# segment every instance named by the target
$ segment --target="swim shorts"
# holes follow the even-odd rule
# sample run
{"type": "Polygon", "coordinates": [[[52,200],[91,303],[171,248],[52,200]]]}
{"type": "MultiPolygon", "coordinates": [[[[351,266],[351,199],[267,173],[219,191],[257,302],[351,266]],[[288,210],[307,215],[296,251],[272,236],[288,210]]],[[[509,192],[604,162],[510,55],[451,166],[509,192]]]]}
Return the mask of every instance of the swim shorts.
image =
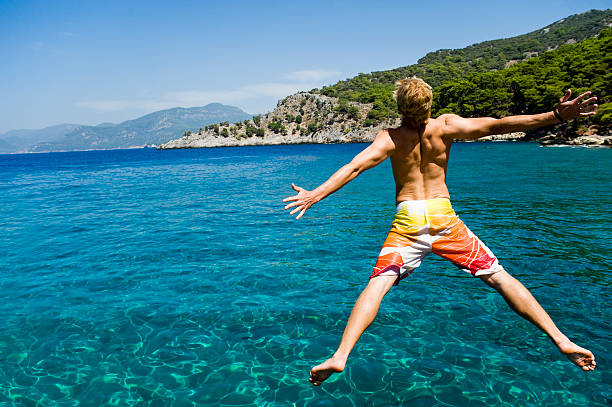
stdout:
{"type": "Polygon", "coordinates": [[[422,260],[431,252],[449,260],[458,267],[474,276],[478,276],[495,273],[503,269],[494,255],[465,225],[457,216],[452,207],[449,199],[445,198],[405,201],[397,204],[397,211],[391,228],[384,243],[370,279],[380,275],[398,275],[396,285],[420,265],[422,260]]]}

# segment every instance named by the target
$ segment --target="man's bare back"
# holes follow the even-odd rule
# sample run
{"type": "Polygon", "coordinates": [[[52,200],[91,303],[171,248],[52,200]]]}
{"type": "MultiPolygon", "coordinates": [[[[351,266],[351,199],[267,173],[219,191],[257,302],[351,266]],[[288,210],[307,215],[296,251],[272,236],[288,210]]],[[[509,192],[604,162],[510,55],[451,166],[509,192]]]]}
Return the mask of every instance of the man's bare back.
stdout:
{"type": "Polygon", "coordinates": [[[445,180],[448,161],[452,140],[443,138],[443,119],[430,119],[424,130],[419,130],[405,126],[401,126],[397,128],[383,130],[381,137],[388,137],[395,147],[393,153],[390,157],[396,186],[396,202],[441,198],[450,198],[445,180]]]}

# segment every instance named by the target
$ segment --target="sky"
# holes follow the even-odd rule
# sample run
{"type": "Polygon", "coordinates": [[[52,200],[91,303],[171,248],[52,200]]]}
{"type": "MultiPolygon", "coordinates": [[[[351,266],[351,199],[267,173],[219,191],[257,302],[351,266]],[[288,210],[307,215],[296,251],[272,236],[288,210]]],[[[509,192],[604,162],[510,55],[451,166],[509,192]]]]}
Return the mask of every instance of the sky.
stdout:
{"type": "Polygon", "coordinates": [[[252,114],[272,111],[279,99],[299,91],[322,87],[359,74],[411,65],[428,52],[443,48],[461,48],[474,43],[528,33],[570,15],[594,9],[608,9],[612,2],[595,0],[435,1],[277,1],[157,1],[153,0],[55,1],[0,0],[0,133],[13,129],[40,128],[61,123],[96,124],[107,122],[117,123],[165,108],[202,106],[214,102],[237,106],[252,114]]]}

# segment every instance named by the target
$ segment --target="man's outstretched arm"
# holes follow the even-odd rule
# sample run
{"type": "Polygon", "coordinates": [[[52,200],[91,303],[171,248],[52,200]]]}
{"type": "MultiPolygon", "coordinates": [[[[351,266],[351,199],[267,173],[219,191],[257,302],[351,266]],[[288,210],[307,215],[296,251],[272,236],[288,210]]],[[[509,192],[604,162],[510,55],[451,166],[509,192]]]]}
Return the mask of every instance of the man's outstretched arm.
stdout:
{"type": "Polygon", "coordinates": [[[338,170],[326,181],[314,190],[310,191],[292,184],[292,188],[299,194],[285,198],[282,202],[291,202],[284,209],[294,208],[290,213],[290,215],[300,212],[295,219],[300,219],[311,206],[341,188],[360,174],[366,170],[371,168],[379,164],[392,154],[395,146],[389,135],[388,131],[384,130],[378,134],[373,142],[365,149],[353,158],[351,162],[345,165],[338,170]]]}
{"type": "Polygon", "coordinates": [[[459,139],[476,139],[487,135],[500,134],[529,130],[556,124],[563,120],[571,120],[576,118],[594,115],[597,110],[596,97],[589,97],[592,92],[586,92],[571,101],[571,90],[570,89],[560,100],[554,111],[539,114],[510,116],[499,119],[489,118],[464,118],[452,114],[439,116],[444,119],[444,136],[459,139]]]}

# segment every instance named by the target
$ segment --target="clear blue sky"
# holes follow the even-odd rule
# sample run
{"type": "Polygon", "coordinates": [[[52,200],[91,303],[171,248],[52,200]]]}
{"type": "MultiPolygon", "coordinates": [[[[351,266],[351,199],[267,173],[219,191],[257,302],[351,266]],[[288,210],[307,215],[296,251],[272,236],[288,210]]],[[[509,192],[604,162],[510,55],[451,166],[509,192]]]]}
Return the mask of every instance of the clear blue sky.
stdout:
{"type": "Polygon", "coordinates": [[[300,90],[308,90],[365,72],[389,69],[414,63],[427,52],[441,48],[459,48],[478,42],[526,33],[572,14],[610,7],[610,1],[532,1],[372,1],[179,1],[57,1],[0,0],[0,132],[20,128],[39,128],[65,122],[88,124],[124,121],[162,108],[200,106],[213,102],[235,105],[251,113],[261,113],[273,109],[278,99],[300,90]]]}

